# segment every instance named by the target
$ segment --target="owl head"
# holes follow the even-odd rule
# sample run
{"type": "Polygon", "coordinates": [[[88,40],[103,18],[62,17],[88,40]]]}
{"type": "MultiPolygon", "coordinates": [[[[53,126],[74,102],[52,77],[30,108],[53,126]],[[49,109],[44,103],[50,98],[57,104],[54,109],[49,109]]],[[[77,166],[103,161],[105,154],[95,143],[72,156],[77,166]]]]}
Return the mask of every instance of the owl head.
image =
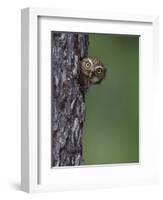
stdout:
{"type": "Polygon", "coordinates": [[[85,89],[86,88],[90,87],[89,86],[93,84],[97,84],[101,83],[101,82],[105,77],[106,73],[106,69],[100,60],[96,58],[92,57],[89,57],[85,58],[81,61],[80,66],[81,74],[84,80],[85,89]]]}

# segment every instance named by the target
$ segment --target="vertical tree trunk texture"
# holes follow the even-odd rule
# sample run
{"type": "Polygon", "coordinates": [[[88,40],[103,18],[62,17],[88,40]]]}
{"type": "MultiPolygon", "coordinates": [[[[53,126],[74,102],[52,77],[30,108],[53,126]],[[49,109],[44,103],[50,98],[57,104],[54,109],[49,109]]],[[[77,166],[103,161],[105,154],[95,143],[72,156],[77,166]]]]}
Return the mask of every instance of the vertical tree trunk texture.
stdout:
{"type": "Polygon", "coordinates": [[[80,68],[79,63],[81,59],[87,56],[88,42],[88,34],[68,33],[56,32],[52,32],[52,69],[52,166],[69,166],[80,165],[82,160],[82,133],[83,125],[85,117],[85,110],[84,95],[80,88],[80,68]]]}

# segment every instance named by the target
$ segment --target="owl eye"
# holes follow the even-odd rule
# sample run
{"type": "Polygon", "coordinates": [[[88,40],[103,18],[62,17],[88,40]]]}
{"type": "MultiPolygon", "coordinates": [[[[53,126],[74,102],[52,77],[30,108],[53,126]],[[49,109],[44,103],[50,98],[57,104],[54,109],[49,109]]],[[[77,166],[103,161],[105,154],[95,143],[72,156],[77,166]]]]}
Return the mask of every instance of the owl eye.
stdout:
{"type": "Polygon", "coordinates": [[[96,71],[97,73],[101,73],[102,71],[102,69],[97,69],[96,71]]]}
{"type": "Polygon", "coordinates": [[[91,66],[91,63],[87,62],[86,61],[85,66],[88,70],[91,66]]]}
{"type": "Polygon", "coordinates": [[[97,74],[101,74],[103,72],[103,68],[101,67],[97,67],[95,71],[96,71],[97,74]]]}

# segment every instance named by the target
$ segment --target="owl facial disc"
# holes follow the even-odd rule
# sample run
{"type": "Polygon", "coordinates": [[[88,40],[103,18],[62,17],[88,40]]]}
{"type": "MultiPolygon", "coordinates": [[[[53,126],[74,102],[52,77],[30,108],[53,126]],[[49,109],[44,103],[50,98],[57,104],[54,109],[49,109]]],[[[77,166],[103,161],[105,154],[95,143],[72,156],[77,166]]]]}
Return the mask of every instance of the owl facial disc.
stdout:
{"type": "Polygon", "coordinates": [[[88,57],[83,59],[80,64],[81,77],[82,87],[84,84],[84,88],[86,88],[90,87],[90,85],[102,83],[100,82],[105,78],[106,70],[106,69],[100,60],[96,58],[92,57],[88,57]]]}

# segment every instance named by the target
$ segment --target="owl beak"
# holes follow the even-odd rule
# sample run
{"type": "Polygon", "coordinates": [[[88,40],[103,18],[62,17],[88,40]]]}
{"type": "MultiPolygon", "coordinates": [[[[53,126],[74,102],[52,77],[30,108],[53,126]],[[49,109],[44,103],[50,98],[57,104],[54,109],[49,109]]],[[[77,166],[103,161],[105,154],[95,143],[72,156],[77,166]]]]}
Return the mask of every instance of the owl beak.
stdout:
{"type": "Polygon", "coordinates": [[[89,73],[89,78],[91,78],[92,74],[93,73],[89,73]]]}

